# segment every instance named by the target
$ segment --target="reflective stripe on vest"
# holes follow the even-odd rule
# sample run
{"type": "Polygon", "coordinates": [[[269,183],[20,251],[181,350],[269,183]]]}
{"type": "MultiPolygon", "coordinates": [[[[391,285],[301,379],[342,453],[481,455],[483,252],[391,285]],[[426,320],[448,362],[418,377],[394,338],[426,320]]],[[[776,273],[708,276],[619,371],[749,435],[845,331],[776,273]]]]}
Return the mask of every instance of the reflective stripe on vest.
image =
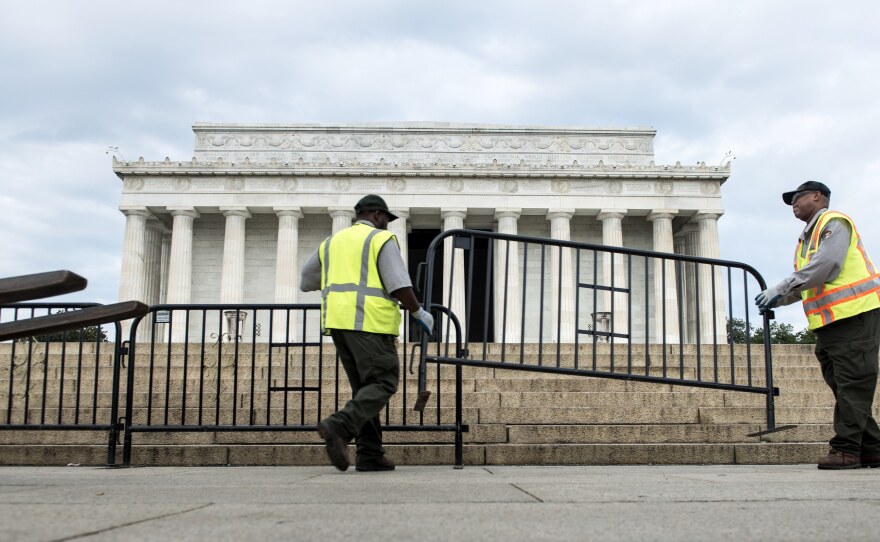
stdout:
{"type": "Polygon", "coordinates": [[[800,270],[807,264],[818,250],[821,232],[831,219],[844,219],[850,227],[851,235],[849,247],[839,274],[836,278],[815,288],[803,291],[801,295],[804,309],[808,319],[809,329],[813,330],[841,319],[850,317],[880,307],[880,277],[865,250],[860,237],[851,219],[844,214],[827,210],[816,222],[808,243],[806,253],[803,257],[803,241],[799,243],[795,256],[795,269],[800,270]]]}
{"type": "Polygon", "coordinates": [[[382,287],[377,265],[378,254],[385,243],[396,238],[389,232],[361,224],[356,224],[326,239],[318,249],[322,267],[322,329],[326,334],[328,329],[342,329],[398,335],[400,322],[400,309],[397,303],[382,287]],[[362,247],[357,255],[351,251],[353,247],[362,247]]]}

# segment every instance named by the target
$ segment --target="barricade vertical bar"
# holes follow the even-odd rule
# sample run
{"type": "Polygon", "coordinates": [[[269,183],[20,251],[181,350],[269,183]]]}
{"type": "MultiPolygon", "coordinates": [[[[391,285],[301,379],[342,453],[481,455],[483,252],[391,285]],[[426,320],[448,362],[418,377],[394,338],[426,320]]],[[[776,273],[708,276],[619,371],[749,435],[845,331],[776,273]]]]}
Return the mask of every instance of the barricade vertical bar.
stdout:
{"type": "MultiPolygon", "coordinates": [[[[59,397],[58,406],[57,424],[62,424],[63,412],[64,380],[65,367],[66,351],[67,340],[65,335],[62,335],[62,337],[60,367],[59,397]]],[[[82,336],[82,331],[79,335],[82,336]]]]}
{"type": "Polygon", "coordinates": [[[520,364],[524,364],[524,356],[526,308],[527,297],[526,296],[528,272],[527,274],[528,252],[528,243],[523,243],[523,268],[520,290],[521,288],[520,323],[520,364]]]}
{"type": "MultiPolygon", "coordinates": [[[[133,412],[134,386],[134,379],[137,362],[136,349],[136,341],[132,340],[136,336],[138,326],[143,317],[138,317],[133,322],[131,328],[129,344],[129,352],[128,369],[126,381],[126,406],[125,417],[126,421],[124,429],[123,458],[122,463],[126,466],[130,465],[131,461],[132,439],[133,412]]],[[[169,320],[169,344],[171,335],[171,326],[172,316],[169,320]]],[[[155,313],[147,313],[151,318],[155,318],[155,313]]]]}
{"type": "Polygon", "coordinates": [[[627,333],[628,337],[627,342],[627,373],[632,374],[632,345],[633,341],[632,314],[633,294],[632,267],[632,255],[627,255],[627,288],[629,289],[627,297],[627,333]]]}
{"type": "MultiPolygon", "coordinates": [[[[644,294],[645,300],[645,373],[648,375],[650,363],[650,351],[649,344],[650,330],[649,305],[649,290],[648,286],[649,268],[649,259],[646,255],[644,258],[645,268],[644,272],[645,282],[644,294]]],[[[631,291],[630,296],[632,296],[632,284],[630,284],[631,291]]]]}
{"type": "Polygon", "coordinates": [[[238,395],[238,376],[239,354],[239,336],[238,332],[240,323],[240,310],[235,310],[235,324],[233,336],[234,337],[233,356],[233,384],[232,407],[232,424],[233,426],[237,425],[238,395]]]}
{"type": "MultiPolygon", "coordinates": [[[[488,334],[488,327],[492,295],[493,291],[497,289],[497,285],[494,283],[492,271],[494,264],[494,259],[495,245],[493,239],[489,239],[487,245],[487,263],[485,271],[485,287],[483,317],[482,359],[486,359],[489,339],[488,334]]],[[[494,322],[493,333],[497,335],[497,323],[494,322]]]]}
{"type": "Polygon", "coordinates": [[[475,238],[472,234],[469,238],[468,264],[466,290],[465,321],[464,338],[463,343],[468,344],[470,336],[469,331],[471,325],[472,311],[473,281],[473,268],[475,248],[475,238]]]}
{"type": "Polygon", "coordinates": [[[95,358],[95,370],[94,375],[95,375],[93,387],[93,398],[92,421],[92,425],[97,424],[97,414],[98,394],[100,363],[100,344],[101,346],[100,337],[96,337],[95,349],[96,353],[95,358]]]}
{"type": "Polygon", "coordinates": [[[596,330],[598,305],[597,306],[598,292],[598,276],[597,269],[598,271],[597,250],[593,249],[593,273],[592,280],[594,284],[593,290],[592,323],[592,368],[595,372],[597,368],[597,328],[596,330]]]}
{"type": "MultiPolygon", "coordinates": [[[[81,387],[81,377],[83,357],[83,345],[84,343],[82,334],[80,334],[78,347],[77,360],[77,372],[75,398],[75,406],[74,423],[79,424],[79,419],[81,387]]],[[[13,343],[13,354],[14,352],[14,341],[13,343]]]]}
{"type": "MultiPolygon", "coordinates": [[[[545,263],[546,245],[542,244],[541,247],[541,258],[540,277],[539,281],[540,285],[539,317],[538,336],[538,365],[543,366],[543,336],[544,308],[545,286],[544,288],[545,263]]],[[[560,361],[558,354],[559,350],[557,347],[557,367],[560,361]]],[[[559,343],[558,334],[557,335],[557,344],[559,343]]]]}
{"type": "MultiPolygon", "coordinates": [[[[255,419],[254,404],[255,399],[254,397],[256,374],[256,354],[257,332],[257,322],[258,310],[253,310],[252,325],[251,350],[251,364],[250,387],[250,404],[248,418],[250,424],[253,424],[255,419]]],[[[270,323],[271,321],[271,312],[270,314],[270,323]]],[[[269,352],[271,357],[271,348],[269,352]]]]}
{"type": "MultiPolygon", "coordinates": [[[[43,377],[40,416],[40,423],[45,424],[45,419],[47,400],[48,366],[49,364],[49,350],[50,348],[49,337],[47,336],[44,342],[43,367],[43,377]]],[[[97,402],[97,393],[93,405],[93,411],[96,412],[97,402]]],[[[97,391],[97,384],[95,387],[97,391]]]]}
{"type": "Polygon", "coordinates": [[[747,363],[751,366],[751,342],[750,338],[751,334],[751,328],[749,316],[749,305],[748,282],[748,278],[744,269],[743,271],[743,293],[744,299],[745,315],[746,353],[747,363]]]}
{"type": "Polygon", "coordinates": [[[218,330],[217,335],[218,339],[217,346],[216,379],[215,412],[215,425],[220,425],[220,414],[221,392],[222,370],[223,331],[223,315],[222,310],[218,309],[217,311],[218,317],[218,330]]]}
{"type": "Polygon", "coordinates": [[[711,278],[712,310],[712,322],[713,338],[712,342],[713,348],[713,366],[714,372],[717,376],[718,368],[718,341],[717,319],[718,310],[717,303],[716,272],[714,264],[710,266],[711,278]]]}
{"type": "MultiPolygon", "coordinates": [[[[16,341],[12,341],[11,346],[11,351],[9,369],[8,397],[6,416],[6,423],[11,425],[12,421],[14,387],[15,357],[16,345],[16,341]]],[[[18,308],[15,308],[13,312],[13,321],[18,321],[18,308]]],[[[81,379],[77,378],[77,387],[81,379]]],[[[77,402],[79,399],[79,393],[77,393],[77,402]]]]}
{"type": "MultiPolygon", "coordinates": [[[[766,380],[765,384],[767,389],[766,402],[767,430],[771,430],[775,429],[775,417],[774,392],[771,357],[770,334],[770,317],[771,311],[765,311],[763,318],[764,332],[765,375],[766,380]]],[[[760,288],[764,289],[766,286],[762,283],[760,288]]]]}
{"type": "Polygon", "coordinates": [[[463,468],[463,443],[462,420],[462,368],[461,364],[456,364],[456,371],[455,426],[455,468],[463,468]]]}
{"type": "MultiPolygon", "coordinates": [[[[186,414],[186,384],[188,373],[188,360],[189,354],[188,350],[189,342],[190,315],[191,310],[186,310],[186,326],[184,350],[182,370],[181,405],[181,424],[185,424],[186,414]]],[[[168,363],[169,369],[166,375],[166,397],[169,397],[170,388],[171,362],[171,358],[169,355],[168,363]]],[[[166,398],[166,417],[169,407],[168,403],[166,398]]],[[[201,328],[204,328],[205,324],[203,319],[201,328]]]]}
{"type": "Polygon", "coordinates": [[[503,308],[502,323],[501,362],[505,362],[506,352],[506,334],[507,328],[506,324],[508,303],[507,303],[509,287],[510,263],[510,241],[505,241],[504,285],[503,308]]]}
{"type": "Polygon", "coordinates": [[[575,290],[575,303],[574,326],[574,366],[577,370],[579,366],[579,346],[580,324],[580,289],[579,285],[581,280],[580,273],[580,249],[576,249],[576,253],[575,290]]]}
{"type": "MultiPolygon", "coordinates": [[[[274,350],[273,346],[274,336],[274,322],[277,311],[269,310],[269,320],[268,351],[266,387],[265,389],[266,395],[266,419],[265,424],[269,426],[271,415],[271,402],[272,396],[271,392],[272,378],[272,355],[274,350]]],[[[285,325],[285,334],[289,334],[290,322],[290,309],[288,308],[284,319],[285,325]]],[[[289,340],[284,341],[289,343],[289,340]]]]}
{"type": "MultiPolygon", "coordinates": [[[[201,320],[202,318],[201,334],[200,357],[199,377],[198,408],[198,424],[202,425],[203,421],[204,391],[205,354],[205,342],[207,323],[207,311],[202,308],[201,320]]],[[[186,378],[184,378],[183,385],[183,389],[186,390],[186,378]]]]}
{"type": "MultiPolygon", "coordinates": [[[[700,295],[701,291],[699,277],[699,271],[698,264],[694,264],[695,295],[695,299],[696,347],[696,363],[698,367],[701,363],[701,343],[702,339],[701,334],[701,328],[700,295]]],[[[680,378],[684,379],[684,369],[683,358],[680,370],[680,378]]]]}
{"type": "MultiPolygon", "coordinates": [[[[116,457],[116,445],[118,437],[118,416],[120,377],[123,344],[122,336],[122,331],[120,322],[114,322],[115,331],[113,368],[112,375],[110,417],[110,429],[108,437],[108,450],[107,465],[114,465],[116,457]]],[[[82,338],[82,332],[79,337],[82,338]]]]}
{"type": "MultiPolygon", "coordinates": [[[[731,331],[731,327],[734,315],[732,284],[732,269],[728,266],[728,305],[730,308],[730,316],[727,321],[728,323],[728,330],[727,337],[729,345],[729,351],[731,368],[734,368],[734,360],[735,354],[734,347],[734,343],[731,331]]],[[[731,383],[735,382],[733,378],[731,378],[731,383]]],[[[744,309],[748,310],[747,305],[744,309]]],[[[752,364],[748,363],[749,367],[752,364]]]]}
{"type": "Polygon", "coordinates": [[[611,310],[610,321],[610,333],[609,337],[610,347],[610,371],[615,372],[615,311],[615,276],[615,254],[609,251],[610,261],[610,306],[611,310]]]}

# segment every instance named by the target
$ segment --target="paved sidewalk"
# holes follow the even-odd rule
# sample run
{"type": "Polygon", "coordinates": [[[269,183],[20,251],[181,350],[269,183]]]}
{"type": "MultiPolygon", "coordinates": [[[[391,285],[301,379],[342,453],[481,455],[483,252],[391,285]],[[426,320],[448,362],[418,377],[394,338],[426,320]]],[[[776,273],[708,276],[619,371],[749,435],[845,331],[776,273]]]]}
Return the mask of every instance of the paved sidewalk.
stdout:
{"type": "Polygon", "coordinates": [[[878,540],[880,533],[880,469],[820,471],[811,465],[781,466],[712,466],[508,467],[402,467],[392,473],[340,473],[329,467],[184,467],[113,469],[89,467],[0,467],[0,540],[353,540],[605,540],[878,540]]]}

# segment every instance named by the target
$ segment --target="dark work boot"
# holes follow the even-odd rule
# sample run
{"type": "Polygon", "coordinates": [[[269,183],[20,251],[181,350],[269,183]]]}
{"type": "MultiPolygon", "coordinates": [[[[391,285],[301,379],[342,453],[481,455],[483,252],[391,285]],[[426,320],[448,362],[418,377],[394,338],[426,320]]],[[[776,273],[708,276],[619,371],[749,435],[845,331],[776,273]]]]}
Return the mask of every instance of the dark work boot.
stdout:
{"type": "Polygon", "coordinates": [[[346,471],[350,464],[347,450],[348,442],[340,436],[329,426],[324,422],[320,422],[317,427],[318,432],[320,437],[325,440],[326,446],[326,452],[331,463],[340,471],[346,471]]]}
{"type": "Polygon", "coordinates": [[[357,471],[368,472],[387,471],[391,471],[395,470],[395,464],[391,460],[384,456],[382,456],[376,459],[373,459],[368,462],[359,463],[355,466],[357,471]]]}
{"type": "Polygon", "coordinates": [[[859,455],[847,453],[833,448],[828,455],[823,457],[818,460],[818,468],[825,470],[857,469],[862,467],[859,455]]]}

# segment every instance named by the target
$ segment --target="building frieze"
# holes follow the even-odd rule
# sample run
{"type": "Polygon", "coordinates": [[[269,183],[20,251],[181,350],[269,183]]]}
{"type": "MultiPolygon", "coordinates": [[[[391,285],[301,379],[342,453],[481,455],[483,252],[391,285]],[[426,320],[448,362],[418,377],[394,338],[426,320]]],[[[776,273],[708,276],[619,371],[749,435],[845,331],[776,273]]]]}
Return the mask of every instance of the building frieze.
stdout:
{"type": "Polygon", "coordinates": [[[533,178],[660,179],[698,179],[726,181],[730,174],[730,165],[718,166],[708,166],[703,162],[693,166],[686,166],[677,161],[675,165],[657,165],[652,162],[643,165],[625,162],[621,164],[607,164],[600,160],[595,164],[583,164],[576,160],[565,164],[530,164],[522,160],[518,163],[505,165],[495,161],[488,163],[477,163],[469,162],[448,164],[437,162],[428,165],[405,162],[387,162],[383,159],[376,163],[348,162],[307,162],[303,159],[293,163],[271,160],[264,162],[253,162],[248,157],[238,164],[220,159],[209,162],[196,160],[179,162],[167,159],[163,161],[120,161],[113,159],[113,171],[121,178],[136,176],[169,176],[190,177],[213,176],[291,176],[306,177],[337,176],[341,177],[380,176],[403,177],[471,177],[533,178]]]}

